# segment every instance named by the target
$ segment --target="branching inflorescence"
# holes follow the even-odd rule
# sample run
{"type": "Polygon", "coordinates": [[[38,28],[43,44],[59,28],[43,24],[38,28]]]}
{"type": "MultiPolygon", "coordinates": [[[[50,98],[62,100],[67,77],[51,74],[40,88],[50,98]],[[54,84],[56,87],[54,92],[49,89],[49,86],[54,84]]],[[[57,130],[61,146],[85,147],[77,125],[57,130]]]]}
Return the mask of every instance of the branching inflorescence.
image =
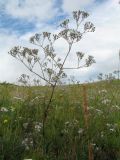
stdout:
{"type": "Polygon", "coordinates": [[[30,38],[30,42],[35,45],[41,48],[43,52],[44,55],[40,56],[39,54],[39,50],[37,49],[31,49],[24,47],[17,46],[12,49],[9,53],[14,57],[25,65],[28,69],[30,71],[37,75],[40,78],[46,82],[50,85],[54,85],[54,84],[59,82],[61,78],[62,78],[66,77],[66,73],[64,71],[65,69],[77,69],[90,66],[91,64],[96,62],[92,56],[88,56],[88,58],[84,60],[84,65],[80,66],[80,62],[82,61],[85,56],[85,54],[81,52],[76,52],[77,57],[78,61],[77,66],[74,68],[75,67],[68,68],[70,67],[64,67],[64,65],[70,53],[72,47],[74,43],[76,43],[80,41],[85,33],[89,32],[93,32],[95,31],[95,27],[94,26],[91,22],[87,22],[85,23],[83,28],[83,32],[78,31],[81,24],[89,15],[87,12],[81,11],[74,11],[73,14],[73,20],[74,18],[76,24],[74,29],[69,27],[70,24],[70,20],[68,19],[65,20],[60,24],[61,30],[58,34],[53,34],[48,32],[44,32],[40,34],[36,34],[30,38]],[[63,38],[67,42],[69,46],[68,51],[65,56],[63,60],[57,55],[55,49],[54,44],[59,38],[63,38]],[[40,72],[35,72],[34,68],[37,64],[40,68],[40,72]]]}
{"type": "Polygon", "coordinates": [[[81,11],[74,11],[73,14],[73,18],[75,22],[75,27],[73,28],[70,27],[70,20],[68,19],[65,20],[59,25],[61,29],[59,33],[57,34],[53,34],[48,32],[44,32],[40,34],[36,34],[30,38],[30,42],[38,47],[40,47],[42,50],[43,55],[39,54],[39,50],[37,49],[31,49],[24,47],[22,47],[18,46],[13,48],[9,53],[14,57],[25,65],[28,69],[30,71],[36,75],[41,79],[51,86],[52,90],[49,101],[45,109],[43,117],[43,135],[44,133],[44,126],[46,119],[48,115],[49,108],[53,97],[55,88],[58,83],[60,83],[61,78],[65,78],[66,76],[65,70],[70,69],[79,69],[84,67],[88,67],[94,63],[95,63],[94,57],[89,55],[87,59],[85,59],[85,54],[79,51],[76,52],[77,59],[77,63],[76,67],[64,67],[65,63],[67,59],[70,54],[72,46],[76,43],[80,41],[84,35],[88,32],[92,32],[96,31],[94,25],[90,22],[85,22],[83,26],[83,31],[80,31],[80,27],[83,22],[89,15],[87,12],[81,11]],[[60,58],[56,52],[55,47],[55,42],[60,38],[65,40],[67,42],[68,46],[68,50],[66,54],[65,55],[64,59],[60,58]],[[41,67],[40,68],[40,72],[35,72],[34,68],[37,66],[41,67]],[[81,63],[79,62],[84,61],[84,65],[80,65],[81,63]]]}

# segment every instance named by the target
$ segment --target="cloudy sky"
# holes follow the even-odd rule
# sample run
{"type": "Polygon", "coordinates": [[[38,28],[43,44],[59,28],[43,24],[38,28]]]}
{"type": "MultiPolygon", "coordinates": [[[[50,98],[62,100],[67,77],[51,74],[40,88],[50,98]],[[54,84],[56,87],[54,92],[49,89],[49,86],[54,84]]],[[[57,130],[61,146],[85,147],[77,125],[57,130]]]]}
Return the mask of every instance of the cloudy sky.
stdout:
{"type": "MultiPolygon", "coordinates": [[[[88,21],[93,22],[96,28],[96,32],[86,34],[77,46],[74,46],[71,54],[66,63],[66,65],[74,64],[76,61],[75,57],[74,52],[79,50],[95,57],[96,63],[89,68],[75,71],[69,71],[68,74],[73,75],[77,78],[76,79],[81,81],[91,79],[89,78],[95,79],[100,72],[104,73],[108,73],[114,71],[118,66],[118,52],[120,48],[120,5],[118,4],[118,0],[0,0],[0,82],[6,81],[9,82],[16,82],[18,77],[23,73],[30,74],[25,67],[8,54],[8,51],[13,47],[17,45],[26,46],[31,48],[35,47],[29,43],[29,38],[35,33],[39,33],[44,31],[48,31],[55,32],[59,23],[64,19],[70,17],[73,10],[82,10],[87,11],[90,15],[88,21]]],[[[60,51],[59,56],[64,57],[64,52],[66,48],[64,42],[59,42],[57,45],[60,51]]]]}

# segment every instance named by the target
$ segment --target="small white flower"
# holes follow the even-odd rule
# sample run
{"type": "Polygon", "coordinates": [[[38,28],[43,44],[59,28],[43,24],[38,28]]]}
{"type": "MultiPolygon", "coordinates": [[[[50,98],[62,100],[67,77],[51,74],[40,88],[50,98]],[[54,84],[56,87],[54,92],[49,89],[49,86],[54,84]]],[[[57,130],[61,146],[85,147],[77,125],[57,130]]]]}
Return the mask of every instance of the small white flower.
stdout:
{"type": "Polygon", "coordinates": [[[120,110],[120,107],[117,105],[113,105],[115,106],[111,106],[114,108],[120,110]]]}
{"type": "Polygon", "coordinates": [[[33,139],[31,138],[26,138],[22,141],[22,145],[24,145],[26,150],[29,150],[32,145],[33,147],[33,139]]]}
{"type": "Polygon", "coordinates": [[[99,115],[104,113],[100,110],[98,109],[95,110],[97,111],[99,115]]]}
{"type": "Polygon", "coordinates": [[[43,125],[41,125],[43,124],[39,122],[35,122],[35,131],[40,132],[43,125]]]}
{"type": "Polygon", "coordinates": [[[113,125],[108,123],[106,125],[107,127],[111,127],[113,125]]]}
{"type": "Polygon", "coordinates": [[[23,101],[24,100],[20,97],[13,97],[14,99],[23,101]]]}
{"type": "Polygon", "coordinates": [[[21,115],[20,117],[17,118],[22,119],[21,115]]]}
{"type": "Polygon", "coordinates": [[[3,106],[0,110],[2,112],[8,112],[8,109],[4,107],[3,106]]]}
{"type": "Polygon", "coordinates": [[[23,123],[23,127],[26,129],[28,127],[28,123],[23,123]]]}
{"type": "Polygon", "coordinates": [[[96,150],[99,150],[99,147],[96,147],[96,150]]]}
{"type": "Polygon", "coordinates": [[[79,122],[78,120],[74,119],[73,123],[76,124],[80,123],[79,122]]]}
{"type": "Polygon", "coordinates": [[[26,138],[22,141],[22,145],[24,145],[26,150],[29,150],[28,142],[28,138],[26,138]]]}
{"type": "Polygon", "coordinates": [[[108,93],[107,92],[107,90],[103,89],[104,90],[101,90],[97,93],[102,94],[108,93]]]}
{"type": "Polygon", "coordinates": [[[103,101],[102,99],[102,104],[109,104],[111,101],[108,99],[104,99],[103,101]]]}
{"type": "Polygon", "coordinates": [[[68,121],[66,122],[65,123],[66,126],[69,125],[70,122],[68,121]]]}
{"type": "Polygon", "coordinates": [[[104,132],[102,130],[101,135],[102,139],[104,136],[104,132]]]}
{"type": "Polygon", "coordinates": [[[81,128],[78,130],[78,134],[82,134],[84,130],[85,129],[81,128]]]}
{"type": "Polygon", "coordinates": [[[114,128],[110,128],[110,131],[113,132],[116,130],[114,128]]]}

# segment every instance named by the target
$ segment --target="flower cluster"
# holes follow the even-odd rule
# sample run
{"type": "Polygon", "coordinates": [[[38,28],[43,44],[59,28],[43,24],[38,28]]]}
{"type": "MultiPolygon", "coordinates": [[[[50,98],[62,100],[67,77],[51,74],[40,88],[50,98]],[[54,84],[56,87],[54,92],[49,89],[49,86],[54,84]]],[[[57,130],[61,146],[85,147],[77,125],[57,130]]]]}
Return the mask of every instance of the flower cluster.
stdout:
{"type": "Polygon", "coordinates": [[[0,111],[3,112],[8,112],[9,110],[7,108],[3,107],[1,107],[0,111]]]}
{"type": "MultiPolygon", "coordinates": [[[[14,47],[9,53],[18,60],[22,62],[29,70],[41,79],[51,85],[55,84],[60,83],[60,79],[66,77],[66,75],[64,71],[64,65],[70,53],[73,44],[79,42],[82,38],[85,33],[89,32],[93,32],[96,30],[95,29],[94,25],[90,22],[85,22],[80,32],[80,24],[90,15],[86,12],[82,11],[78,10],[80,11],[74,11],[73,14],[73,19],[74,19],[76,23],[75,27],[71,28],[69,24],[70,24],[70,20],[68,19],[64,20],[60,25],[61,29],[57,34],[53,34],[49,32],[38,33],[31,37],[30,40],[31,43],[41,48],[41,52],[40,54],[38,49],[30,49],[26,47],[22,47],[18,46],[14,47]],[[55,47],[55,41],[59,39],[64,39],[68,42],[69,48],[63,60],[63,62],[59,56],[58,58],[55,47]],[[33,70],[37,68],[41,69],[40,70],[40,73],[36,72],[37,71],[33,70]],[[82,30],[83,27],[83,32],[82,30]]],[[[85,61],[85,65],[82,67],[88,67],[92,64],[95,63],[93,56],[88,56],[88,57],[85,61]]],[[[78,66],[76,69],[82,68],[79,65],[80,60],[84,58],[84,53],[80,52],[77,52],[78,62],[78,66]]],[[[26,84],[26,79],[25,82],[26,84]]]]}
{"type": "Polygon", "coordinates": [[[77,42],[79,42],[82,38],[82,33],[81,33],[78,31],[74,29],[66,29],[62,31],[59,33],[59,36],[63,38],[70,44],[77,42]]]}
{"type": "Polygon", "coordinates": [[[39,60],[38,53],[38,49],[31,49],[24,47],[23,48],[19,46],[18,46],[16,47],[15,47],[12,49],[11,50],[9,53],[10,54],[17,59],[23,63],[26,63],[27,62],[29,67],[30,67],[31,70],[34,66],[39,60]]]}
{"type": "Polygon", "coordinates": [[[22,145],[26,148],[24,149],[29,150],[32,146],[33,148],[33,139],[31,137],[27,137],[22,141],[22,145]]]}
{"type": "Polygon", "coordinates": [[[78,10],[80,11],[73,11],[73,17],[76,21],[77,24],[80,20],[82,21],[90,15],[86,12],[82,11],[78,10]]]}
{"type": "Polygon", "coordinates": [[[86,59],[86,65],[88,68],[91,64],[95,63],[94,57],[92,56],[88,56],[88,59],[86,59]]]}

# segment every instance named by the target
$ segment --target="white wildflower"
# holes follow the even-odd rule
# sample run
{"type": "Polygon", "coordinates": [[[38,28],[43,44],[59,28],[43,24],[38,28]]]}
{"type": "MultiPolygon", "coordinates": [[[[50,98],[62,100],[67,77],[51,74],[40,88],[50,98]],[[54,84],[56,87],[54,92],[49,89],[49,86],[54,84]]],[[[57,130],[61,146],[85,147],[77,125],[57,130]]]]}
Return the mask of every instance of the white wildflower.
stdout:
{"type": "Polygon", "coordinates": [[[39,122],[35,122],[35,131],[40,132],[43,125],[41,125],[43,124],[39,122]]]}
{"type": "Polygon", "coordinates": [[[115,123],[116,124],[110,124],[108,123],[106,124],[109,129],[111,132],[115,132],[116,131],[116,127],[117,127],[119,126],[115,123]]]}
{"type": "Polygon", "coordinates": [[[22,145],[24,145],[26,150],[29,150],[31,146],[32,148],[33,144],[33,139],[31,138],[26,138],[22,141],[22,145]]]}
{"type": "Polygon", "coordinates": [[[113,125],[108,123],[106,125],[107,127],[111,127],[113,125]]]}
{"type": "Polygon", "coordinates": [[[23,101],[24,100],[20,97],[13,97],[14,99],[23,101]]]}
{"type": "Polygon", "coordinates": [[[107,92],[108,91],[104,89],[102,90],[101,90],[97,93],[102,94],[106,94],[107,92]]]}
{"type": "Polygon", "coordinates": [[[114,128],[110,128],[111,133],[112,132],[115,132],[115,129],[114,128]]]}
{"type": "Polygon", "coordinates": [[[17,118],[22,119],[21,115],[20,117],[17,118]]]}
{"type": "Polygon", "coordinates": [[[68,126],[70,122],[68,120],[66,123],[65,121],[65,126],[68,126]]]}
{"type": "Polygon", "coordinates": [[[75,119],[74,118],[73,123],[74,125],[78,124],[79,121],[75,119]]]}
{"type": "Polygon", "coordinates": [[[23,127],[26,129],[28,127],[28,123],[23,123],[23,127]]]}
{"type": "Polygon", "coordinates": [[[109,104],[111,101],[108,99],[104,99],[103,101],[102,99],[102,104],[109,104]]]}
{"type": "Polygon", "coordinates": [[[116,105],[112,106],[112,107],[118,110],[120,110],[120,107],[117,105],[116,105]]]}
{"type": "Polygon", "coordinates": [[[2,112],[8,112],[8,109],[4,107],[3,106],[0,110],[2,112]]]}
{"type": "Polygon", "coordinates": [[[98,109],[94,109],[98,112],[99,115],[102,114],[104,113],[100,110],[98,109]]]}
{"type": "Polygon", "coordinates": [[[24,145],[26,150],[29,150],[28,139],[29,138],[25,138],[22,142],[22,145],[24,145]]]}
{"type": "Polygon", "coordinates": [[[78,134],[82,134],[84,130],[85,129],[81,128],[78,130],[78,134]]]}
{"type": "Polygon", "coordinates": [[[99,150],[99,147],[96,147],[96,150],[99,150]]]}
{"type": "Polygon", "coordinates": [[[104,132],[102,130],[101,135],[102,139],[104,136],[104,132]]]}

